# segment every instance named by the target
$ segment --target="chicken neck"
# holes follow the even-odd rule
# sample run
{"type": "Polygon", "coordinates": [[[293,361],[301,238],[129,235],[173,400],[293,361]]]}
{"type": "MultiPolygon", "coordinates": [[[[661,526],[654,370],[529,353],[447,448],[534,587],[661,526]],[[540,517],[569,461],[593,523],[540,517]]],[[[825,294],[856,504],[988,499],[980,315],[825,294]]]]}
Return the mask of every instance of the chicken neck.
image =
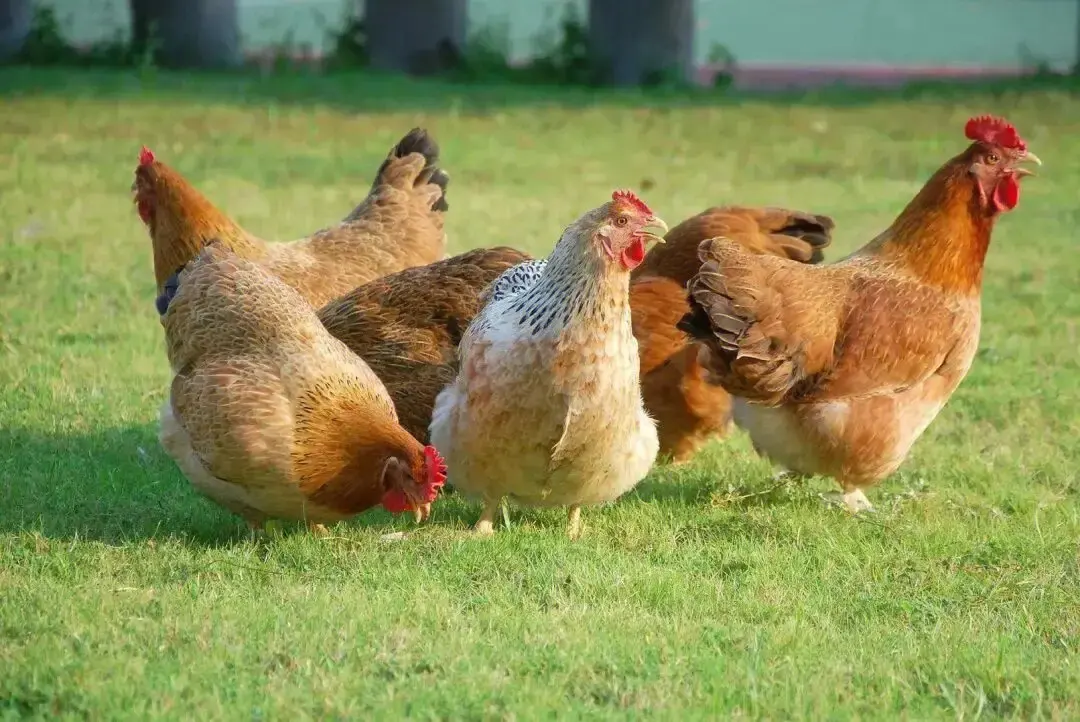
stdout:
{"type": "Polygon", "coordinates": [[[169,169],[162,167],[158,169],[158,180],[148,188],[140,184],[136,199],[142,209],[142,203],[147,204],[149,216],[147,222],[153,242],[155,273],[160,288],[168,277],[193,259],[210,240],[217,239],[234,252],[245,258],[258,259],[265,253],[263,245],[180,176],[169,169]]]}
{"type": "Polygon", "coordinates": [[[996,217],[994,213],[987,211],[981,202],[977,184],[968,172],[961,157],[944,165],[927,183],[901,213],[890,227],[858,255],[870,255],[890,259],[925,282],[946,290],[976,296],[980,291],[984,263],[996,217]]]}
{"type": "Polygon", "coordinates": [[[622,322],[629,323],[629,273],[603,258],[591,244],[591,237],[579,238],[563,238],[551,254],[542,276],[512,307],[521,313],[522,323],[530,329],[534,335],[549,335],[575,322],[585,322],[596,325],[598,331],[603,328],[611,328],[622,322]]]}

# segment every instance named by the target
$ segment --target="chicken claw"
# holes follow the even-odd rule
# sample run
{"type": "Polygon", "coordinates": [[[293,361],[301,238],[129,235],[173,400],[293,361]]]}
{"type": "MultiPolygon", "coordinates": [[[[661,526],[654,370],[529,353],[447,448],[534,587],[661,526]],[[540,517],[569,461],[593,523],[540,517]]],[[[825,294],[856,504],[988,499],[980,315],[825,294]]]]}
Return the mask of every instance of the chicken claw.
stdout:
{"type": "Polygon", "coordinates": [[[418,506],[414,511],[414,518],[416,523],[419,524],[425,522],[429,519],[431,512],[431,503],[427,503],[418,506]]]}
{"type": "Polygon", "coordinates": [[[579,505],[573,505],[569,507],[568,522],[568,535],[571,540],[577,540],[581,535],[583,526],[581,519],[581,509],[579,505]]]}
{"type": "Polygon", "coordinates": [[[487,537],[494,535],[494,521],[496,513],[500,507],[500,502],[497,500],[486,500],[480,518],[474,526],[474,531],[477,536],[487,537]]]}
{"type": "Polygon", "coordinates": [[[857,514],[861,512],[873,512],[875,509],[869,500],[861,489],[856,488],[842,493],[834,493],[822,495],[823,500],[830,504],[844,505],[848,511],[853,514],[857,514]]]}

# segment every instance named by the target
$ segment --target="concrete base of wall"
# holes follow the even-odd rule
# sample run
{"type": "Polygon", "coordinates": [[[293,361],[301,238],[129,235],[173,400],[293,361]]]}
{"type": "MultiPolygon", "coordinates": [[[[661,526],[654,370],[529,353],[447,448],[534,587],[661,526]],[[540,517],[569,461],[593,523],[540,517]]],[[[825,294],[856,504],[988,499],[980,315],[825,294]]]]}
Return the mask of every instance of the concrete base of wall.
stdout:
{"type": "MultiPolygon", "coordinates": [[[[733,87],[746,90],[778,90],[810,89],[839,84],[856,87],[899,87],[911,82],[924,81],[948,81],[1012,79],[1032,74],[1031,70],[1016,68],[968,67],[904,67],[882,66],[813,66],[750,65],[737,67],[733,73],[733,87]]],[[[716,66],[702,66],[697,69],[696,80],[703,85],[711,85],[717,73],[724,69],[716,66]]]]}

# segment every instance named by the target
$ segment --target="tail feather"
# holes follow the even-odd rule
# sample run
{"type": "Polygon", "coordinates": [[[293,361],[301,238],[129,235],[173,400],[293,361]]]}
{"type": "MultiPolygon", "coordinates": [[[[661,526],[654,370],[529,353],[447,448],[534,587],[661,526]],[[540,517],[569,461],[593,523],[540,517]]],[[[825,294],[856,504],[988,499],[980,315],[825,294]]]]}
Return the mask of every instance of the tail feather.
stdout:
{"type": "Polygon", "coordinates": [[[780,223],[768,229],[774,240],[786,249],[788,257],[811,264],[817,264],[824,260],[823,250],[830,245],[835,224],[831,217],[783,209],[768,209],[776,212],[780,223]],[[797,239],[809,246],[809,254],[804,247],[783,243],[785,239],[797,239]]]}
{"type": "Polygon", "coordinates": [[[698,258],[698,245],[704,240],[719,237],[729,238],[753,253],[780,257],[806,264],[818,264],[824,260],[823,250],[830,245],[834,221],[826,216],[773,207],[752,207],[728,206],[711,208],[685,220],[669,231],[665,244],[656,246],[648,253],[644,262],[635,269],[631,278],[637,279],[647,276],[664,276],[684,286],[700,267],[701,262],[698,258]]]}
{"type": "Polygon", "coordinates": [[[378,169],[372,188],[372,195],[382,186],[401,187],[406,184],[410,187],[418,187],[429,184],[437,185],[442,190],[431,206],[433,211],[445,212],[449,209],[446,197],[449,175],[446,171],[438,166],[439,148],[436,142],[426,130],[418,127],[408,132],[394,147],[378,169]],[[398,161],[407,158],[414,153],[423,156],[424,166],[418,173],[412,174],[407,172],[408,167],[398,161]]]}

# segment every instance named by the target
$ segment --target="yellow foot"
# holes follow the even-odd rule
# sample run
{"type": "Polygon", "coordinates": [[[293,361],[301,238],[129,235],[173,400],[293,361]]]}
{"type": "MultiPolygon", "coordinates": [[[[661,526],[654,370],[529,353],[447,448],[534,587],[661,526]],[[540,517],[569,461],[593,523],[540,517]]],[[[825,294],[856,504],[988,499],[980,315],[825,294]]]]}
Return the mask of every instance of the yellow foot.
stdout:
{"type": "Polygon", "coordinates": [[[494,535],[494,522],[495,516],[500,507],[500,503],[498,499],[486,500],[480,517],[474,526],[474,532],[477,536],[488,537],[494,535]]]}
{"type": "Polygon", "coordinates": [[[568,519],[568,535],[571,540],[575,540],[580,538],[583,527],[581,519],[581,509],[579,505],[574,505],[569,508],[568,519]]]}
{"type": "Polygon", "coordinates": [[[320,537],[326,537],[330,535],[328,528],[324,525],[319,523],[310,523],[309,521],[308,526],[309,531],[314,535],[320,537]]]}
{"type": "Polygon", "coordinates": [[[856,488],[842,493],[834,493],[822,496],[827,503],[842,505],[853,514],[857,514],[861,512],[874,512],[874,507],[861,489],[856,488]]]}

